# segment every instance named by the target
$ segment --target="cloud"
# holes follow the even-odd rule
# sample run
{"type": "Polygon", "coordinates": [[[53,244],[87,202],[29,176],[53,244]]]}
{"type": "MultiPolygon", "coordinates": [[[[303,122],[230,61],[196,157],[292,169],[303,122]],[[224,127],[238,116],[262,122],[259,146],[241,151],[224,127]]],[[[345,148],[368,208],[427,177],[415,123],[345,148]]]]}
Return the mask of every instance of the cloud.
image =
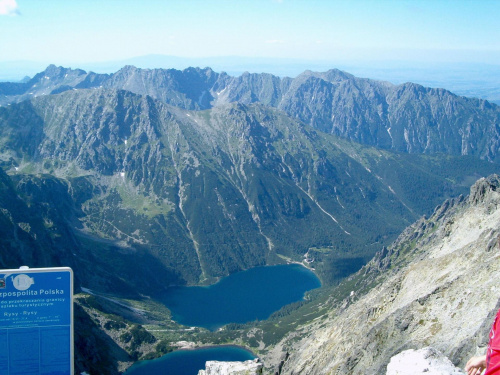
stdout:
{"type": "Polygon", "coordinates": [[[282,40],[268,40],[266,41],[265,42],[265,43],[270,44],[281,44],[286,43],[282,40]]]}
{"type": "Polygon", "coordinates": [[[0,0],[0,15],[14,16],[20,14],[16,0],[0,0]]]}

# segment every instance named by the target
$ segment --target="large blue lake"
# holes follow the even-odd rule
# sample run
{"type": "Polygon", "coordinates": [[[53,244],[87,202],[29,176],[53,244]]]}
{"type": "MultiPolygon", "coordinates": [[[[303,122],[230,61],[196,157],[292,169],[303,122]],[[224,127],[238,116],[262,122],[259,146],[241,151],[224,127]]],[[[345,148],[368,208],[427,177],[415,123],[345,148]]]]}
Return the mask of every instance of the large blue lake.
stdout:
{"type": "Polygon", "coordinates": [[[302,300],[306,291],[320,287],[320,282],[314,273],[304,267],[297,264],[260,267],[237,273],[224,278],[214,285],[203,287],[170,287],[166,294],[156,297],[171,310],[175,321],[185,325],[203,327],[214,330],[228,323],[243,323],[255,320],[261,320],[265,319],[285,305],[302,300]]]}
{"type": "MultiPolygon", "coordinates": [[[[260,267],[237,273],[222,279],[215,285],[204,287],[177,287],[171,288],[163,295],[157,296],[172,312],[174,320],[184,325],[204,327],[212,330],[229,323],[244,323],[258,319],[263,320],[285,305],[302,300],[306,291],[320,287],[321,283],[314,273],[299,265],[294,264],[264,267],[260,267]]],[[[125,375],[148,375],[152,374],[179,375],[197,375],[199,369],[205,368],[205,362],[209,360],[230,361],[243,361],[254,358],[251,353],[241,348],[229,346],[223,346],[191,350],[181,350],[170,353],[156,360],[140,362],[131,367],[125,375]]]]}

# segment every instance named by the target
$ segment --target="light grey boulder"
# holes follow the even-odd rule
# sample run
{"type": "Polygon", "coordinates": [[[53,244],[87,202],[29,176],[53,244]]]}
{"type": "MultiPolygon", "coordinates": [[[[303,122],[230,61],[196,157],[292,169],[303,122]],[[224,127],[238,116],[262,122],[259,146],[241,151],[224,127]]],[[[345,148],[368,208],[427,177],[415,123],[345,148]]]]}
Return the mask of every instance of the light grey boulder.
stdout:
{"type": "Polygon", "coordinates": [[[427,347],[419,350],[406,350],[392,357],[387,367],[387,371],[386,375],[415,375],[419,374],[432,375],[461,375],[466,374],[462,370],[453,365],[451,361],[439,351],[431,347],[427,347]]]}
{"type": "Polygon", "coordinates": [[[263,366],[258,359],[253,360],[249,360],[244,362],[231,362],[209,361],[206,362],[206,369],[198,371],[198,375],[261,375],[263,366]]]}

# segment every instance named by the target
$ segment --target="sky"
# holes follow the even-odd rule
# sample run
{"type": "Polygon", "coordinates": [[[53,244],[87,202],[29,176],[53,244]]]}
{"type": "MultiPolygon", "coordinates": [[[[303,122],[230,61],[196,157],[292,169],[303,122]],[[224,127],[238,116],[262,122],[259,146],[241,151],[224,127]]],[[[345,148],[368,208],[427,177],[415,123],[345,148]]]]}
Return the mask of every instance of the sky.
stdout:
{"type": "Polygon", "coordinates": [[[500,65],[500,28],[497,23],[500,12],[500,0],[235,0],[0,0],[0,62],[41,61],[61,65],[118,60],[153,54],[184,57],[204,57],[231,56],[296,59],[315,61],[370,61],[477,62],[500,65]]]}

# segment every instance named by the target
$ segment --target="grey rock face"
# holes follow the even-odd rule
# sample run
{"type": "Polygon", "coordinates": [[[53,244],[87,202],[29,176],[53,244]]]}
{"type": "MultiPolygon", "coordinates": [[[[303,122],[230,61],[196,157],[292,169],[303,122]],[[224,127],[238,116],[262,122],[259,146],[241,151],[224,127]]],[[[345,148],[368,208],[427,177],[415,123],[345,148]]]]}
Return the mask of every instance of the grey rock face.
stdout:
{"type": "MultiPolygon", "coordinates": [[[[317,131],[277,110],[261,105],[226,104],[203,111],[186,111],[129,91],[100,88],[68,91],[57,95],[47,95],[0,109],[0,161],[11,176],[51,176],[67,187],[73,210],[78,212],[70,218],[77,231],[101,241],[105,240],[135,254],[147,254],[159,260],[170,283],[187,283],[212,282],[217,278],[244,269],[279,261],[276,256],[301,262],[311,246],[323,244],[331,246],[315,253],[313,265],[327,284],[361,267],[379,248],[379,243],[389,236],[393,236],[423,213],[429,211],[447,195],[467,192],[464,180],[495,172],[495,165],[487,162],[400,155],[366,148],[317,131]],[[345,247],[337,251],[340,242],[345,247]]],[[[194,77],[203,72],[195,70],[194,77]]]]}
{"type": "Polygon", "coordinates": [[[427,88],[413,83],[398,85],[356,77],[338,70],[319,73],[307,71],[294,78],[281,78],[267,74],[252,74],[246,73],[239,77],[231,77],[224,73],[217,73],[209,69],[189,68],[182,71],[171,69],[139,69],[128,65],[112,75],[105,75],[49,66],[46,71],[39,74],[27,83],[0,83],[0,105],[17,102],[37,96],[57,93],[68,90],[101,87],[127,90],[142,95],[147,95],[172,105],[191,110],[204,110],[218,105],[236,102],[246,104],[257,103],[276,108],[317,129],[365,144],[410,153],[444,153],[454,155],[474,155],[487,160],[499,160],[500,140],[500,107],[483,100],[460,97],[444,89],[427,88]]]}
{"type": "MultiPolygon", "coordinates": [[[[339,286],[352,288],[354,293],[317,322],[297,329],[295,337],[299,334],[302,338],[297,342],[290,335],[290,341],[285,338],[279,346],[291,354],[282,368],[281,374],[379,374],[384,372],[391,357],[408,349],[420,349],[431,346],[453,361],[453,365],[463,369],[470,356],[484,354],[487,335],[498,307],[500,292],[497,281],[500,276],[500,197],[498,175],[479,180],[471,189],[470,198],[450,201],[438,208],[430,218],[421,220],[410,227],[390,246],[356,275],[352,276],[339,286]]],[[[263,357],[265,363],[274,359],[263,357]]],[[[276,368],[280,365],[275,358],[276,368]]],[[[272,354],[276,359],[276,350],[272,354]]]]}

